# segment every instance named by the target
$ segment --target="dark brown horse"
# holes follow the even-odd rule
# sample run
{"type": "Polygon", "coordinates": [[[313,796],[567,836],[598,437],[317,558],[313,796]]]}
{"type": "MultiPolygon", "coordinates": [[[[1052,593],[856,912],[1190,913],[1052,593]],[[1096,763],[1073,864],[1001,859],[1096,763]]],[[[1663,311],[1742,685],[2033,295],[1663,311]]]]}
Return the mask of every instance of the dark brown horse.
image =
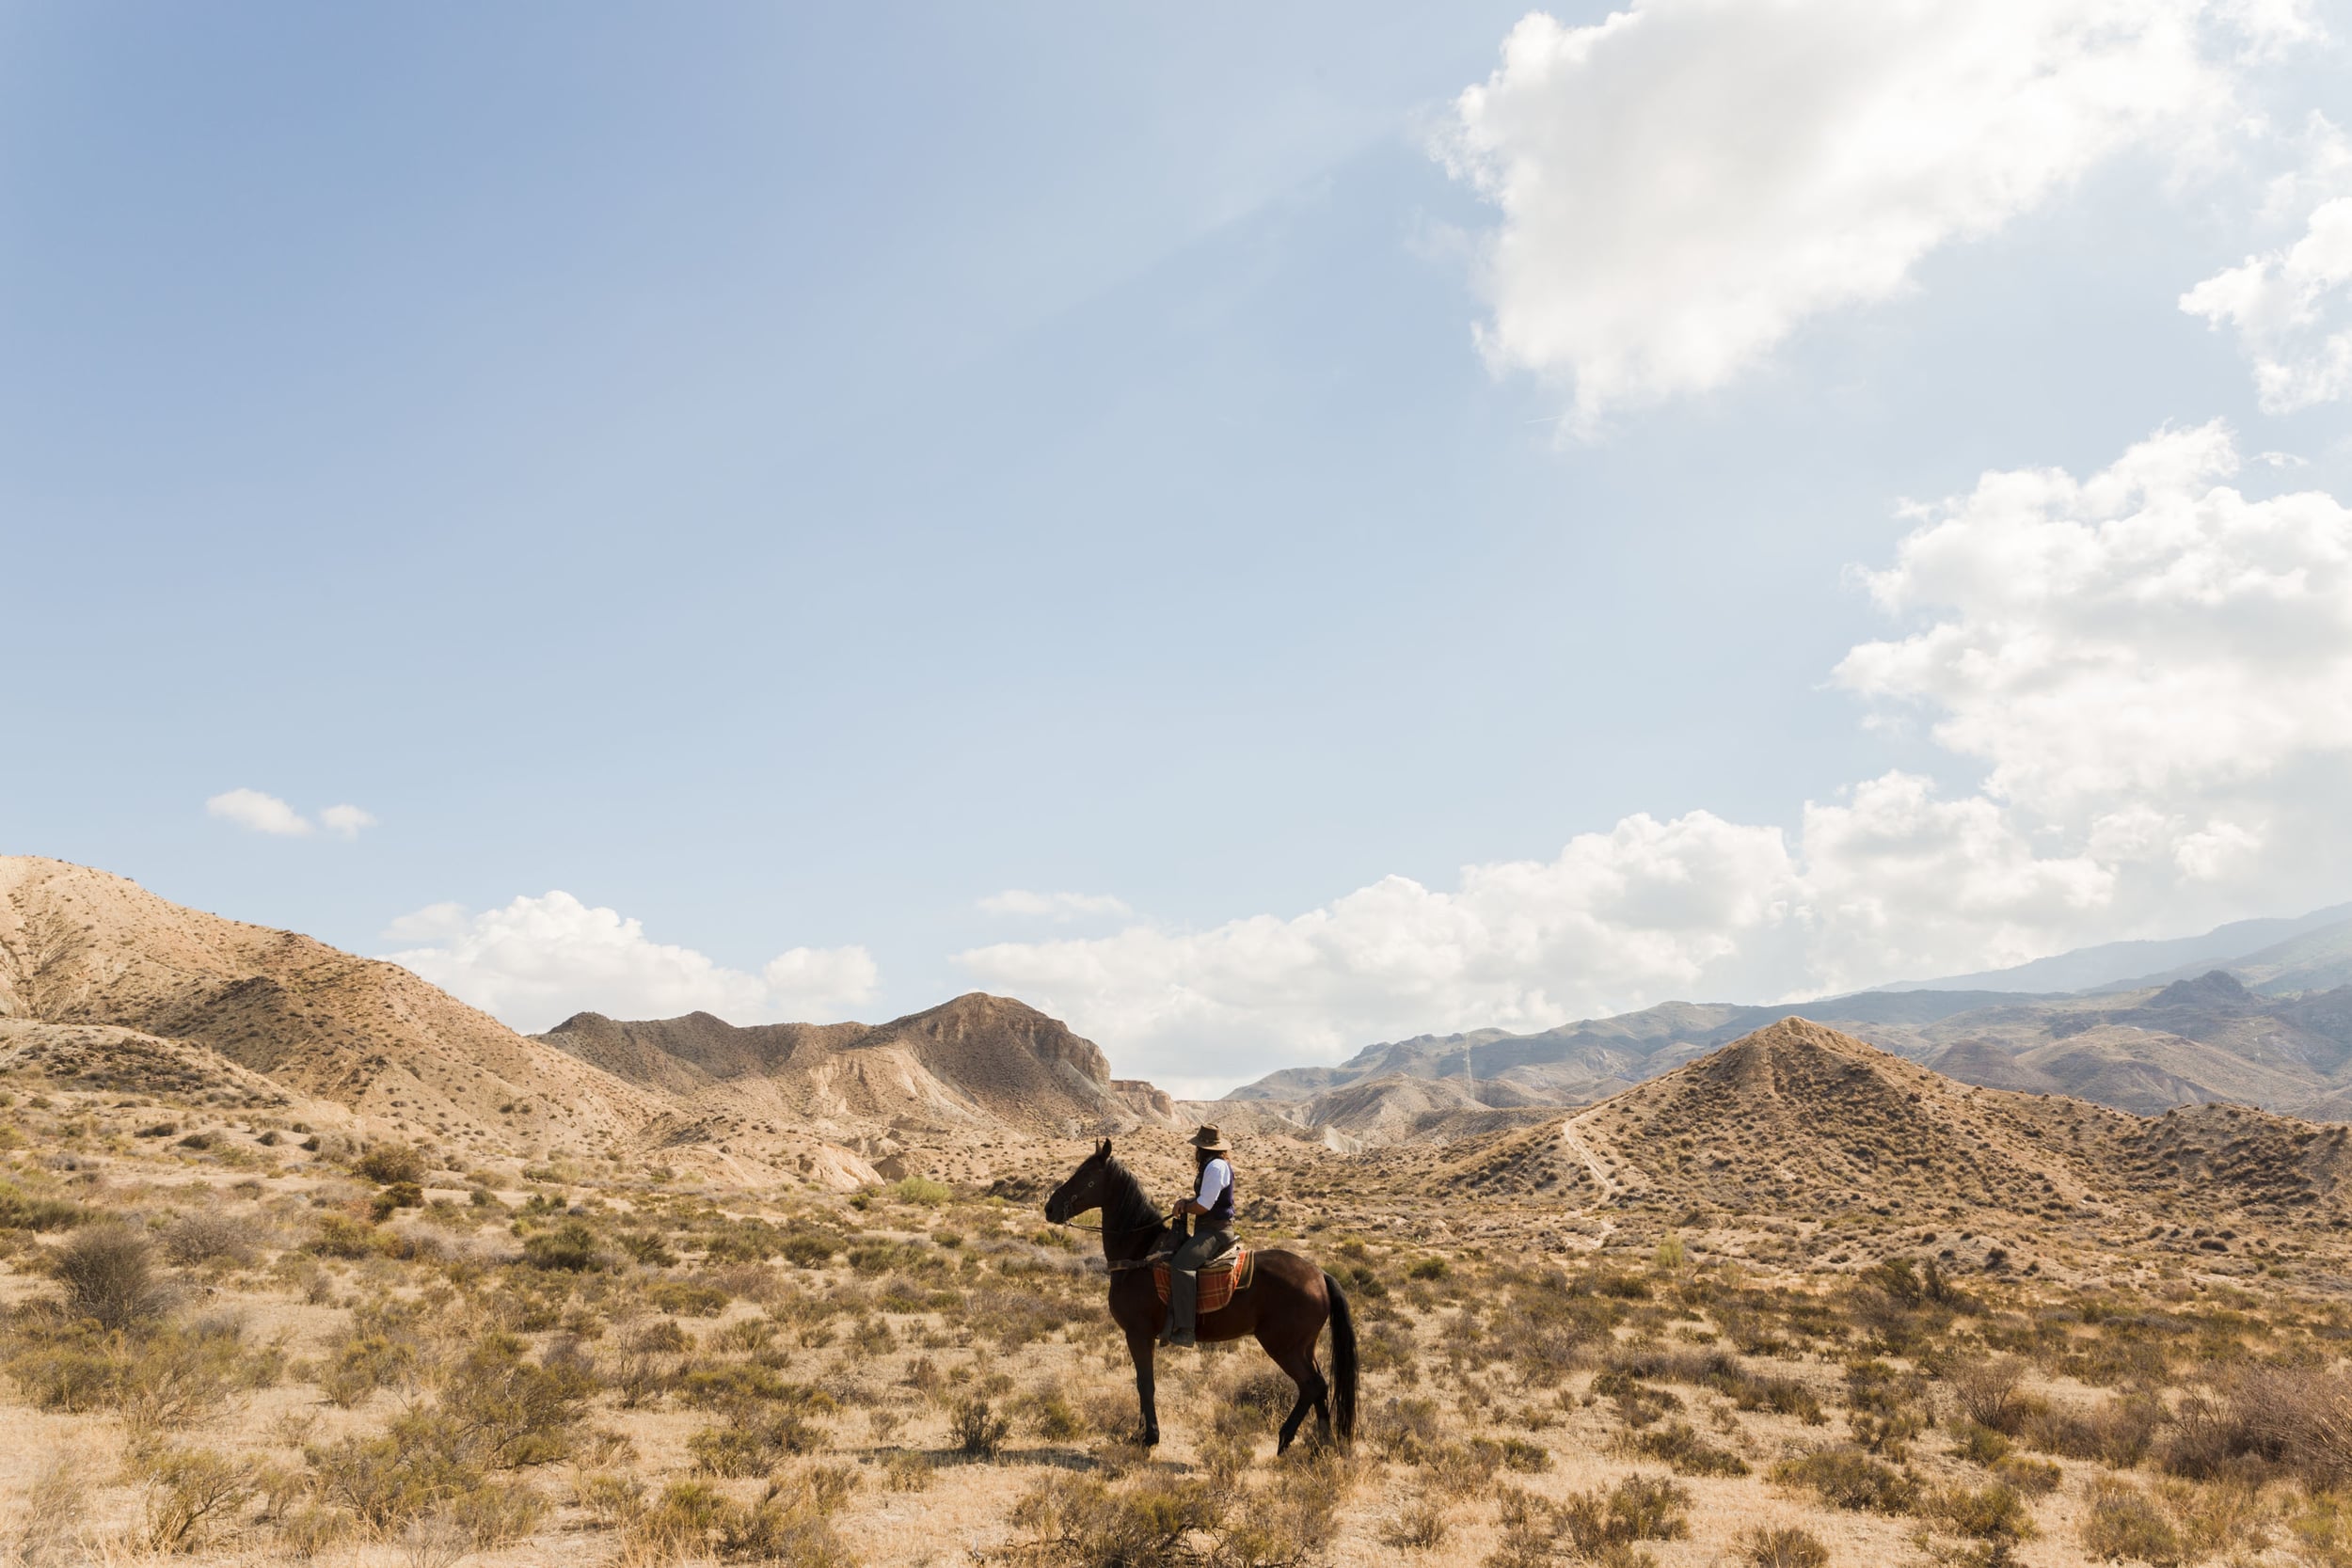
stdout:
{"type": "MultiPolygon", "coordinates": [[[[1310,1260],[1292,1252],[1257,1251],[1254,1282],[1223,1307],[1197,1319],[1197,1338],[1203,1343],[1252,1337],[1297,1387],[1297,1397],[1279,1431],[1278,1452],[1287,1449],[1310,1407],[1314,1410],[1323,1439],[1330,1439],[1335,1422],[1342,1442],[1354,1438],[1358,1371],[1356,1338],[1347,1301],[1336,1281],[1310,1260]],[[1316,1342],[1327,1319],[1332,1330],[1333,1387],[1315,1366],[1316,1342]]],[[[1056,1225],[1096,1208],[1103,1212],[1104,1255],[1110,1269],[1109,1307],[1115,1323],[1123,1330],[1134,1363],[1145,1446],[1158,1443],[1153,1378],[1154,1351],[1166,1316],[1146,1260],[1154,1252],[1173,1249],[1176,1229],[1116,1158],[1106,1138],[1046,1200],[1044,1215],[1056,1225]]]]}

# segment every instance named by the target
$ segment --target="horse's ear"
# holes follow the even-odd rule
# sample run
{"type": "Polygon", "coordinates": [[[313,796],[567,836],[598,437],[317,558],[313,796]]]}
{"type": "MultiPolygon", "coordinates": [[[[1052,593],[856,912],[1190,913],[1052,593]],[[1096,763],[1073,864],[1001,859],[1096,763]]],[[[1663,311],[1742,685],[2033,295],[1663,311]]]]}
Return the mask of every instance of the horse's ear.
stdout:
{"type": "Polygon", "coordinates": [[[1111,1140],[1104,1137],[1098,1144],[1097,1154],[1098,1158],[1109,1158],[1112,1148],[1111,1140]]]}

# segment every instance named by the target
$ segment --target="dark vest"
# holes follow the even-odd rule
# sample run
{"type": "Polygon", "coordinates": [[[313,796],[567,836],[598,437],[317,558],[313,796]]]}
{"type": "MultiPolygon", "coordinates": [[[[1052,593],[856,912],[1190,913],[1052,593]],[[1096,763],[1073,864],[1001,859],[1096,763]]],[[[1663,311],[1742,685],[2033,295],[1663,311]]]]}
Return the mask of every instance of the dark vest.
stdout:
{"type": "Polygon", "coordinates": [[[1225,1186],[1204,1215],[1200,1217],[1198,1228],[1200,1232],[1232,1229],[1234,1212],[1234,1183],[1231,1175],[1232,1165],[1230,1156],[1227,1160],[1229,1176],[1225,1186]]]}

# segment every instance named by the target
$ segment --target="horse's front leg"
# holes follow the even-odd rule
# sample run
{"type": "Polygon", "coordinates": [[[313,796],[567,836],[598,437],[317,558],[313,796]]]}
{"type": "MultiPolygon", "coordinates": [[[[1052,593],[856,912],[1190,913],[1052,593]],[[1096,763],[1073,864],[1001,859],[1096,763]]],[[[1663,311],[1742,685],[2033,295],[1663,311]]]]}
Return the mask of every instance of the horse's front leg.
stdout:
{"type": "Polygon", "coordinates": [[[1148,1330],[1140,1331],[1131,1328],[1127,1331],[1127,1343],[1134,1363],[1141,1425],[1141,1444],[1148,1448],[1156,1446],[1160,1439],[1155,1408],[1153,1365],[1155,1351],[1155,1336],[1148,1330]]]}

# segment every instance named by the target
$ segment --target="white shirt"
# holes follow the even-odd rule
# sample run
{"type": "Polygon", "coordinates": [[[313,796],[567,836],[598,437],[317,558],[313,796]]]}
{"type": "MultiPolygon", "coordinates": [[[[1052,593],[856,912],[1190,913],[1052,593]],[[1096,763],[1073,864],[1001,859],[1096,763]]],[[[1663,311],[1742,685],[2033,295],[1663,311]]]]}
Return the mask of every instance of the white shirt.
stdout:
{"type": "Polygon", "coordinates": [[[1200,1181],[1195,1201],[1203,1209],[1212,1208],[1217,1196],[1231,1185],[1231,1166],[1223,1157],[1213,1158],[1202,1168],[1200,1181]]]}

